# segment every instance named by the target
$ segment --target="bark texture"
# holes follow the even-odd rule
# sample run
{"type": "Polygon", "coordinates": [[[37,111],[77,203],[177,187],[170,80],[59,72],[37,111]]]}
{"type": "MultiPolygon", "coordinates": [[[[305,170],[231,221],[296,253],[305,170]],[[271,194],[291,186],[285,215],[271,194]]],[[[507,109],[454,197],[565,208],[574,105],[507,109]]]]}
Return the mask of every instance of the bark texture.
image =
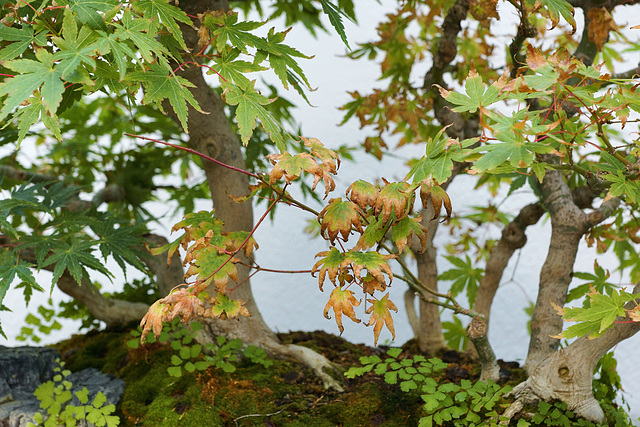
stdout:
{"type": "Polygon", "coordinates": [[[537,365],[550,354],[558,349],[559,340],[551,337],[562,332],[562,319],[555,311],[551,303],[563,306],[565,302],[569,285],[572,278],[573,268],[578,251],[580,239],[591,228],[612,214],[619,203],[619,199],[612,199],[602,204],[599,209],[587,215],[574,203],[572,194],[564,179],[561,171],[552,171],[547,173],[540,187],[542,201],[551,218],[552,233],[547,256],[540,273],[538,296],[531,322],[531,337],[525,367],[529,373],[533,372],[537,365]]]}
{"type": "MultiPolygon", "coordinates": [[[[578,416],[585,418],[594,422],[605,422],[603,410],[593,396],[592,389],[592,376],[597,363],[601,357],[618,343],[631,337],[640,330],[640,322],[633,323],[617,323],[600,337],[595,339],[579,338],[568,346],[546,357],[535,367],[526,381],[515,387],[512,393],[517,399],[505,414],[510,418],[518,412],[524,405],[542,400],[549,401],[556,399],[567,403],[568,409],[575,411],[578,416]]],[[[626,304],[628,309],[635,307],[637,301],[626,304]]],[[[633,292],[640,293],[640,285],[636,285],[633,292]]]]}

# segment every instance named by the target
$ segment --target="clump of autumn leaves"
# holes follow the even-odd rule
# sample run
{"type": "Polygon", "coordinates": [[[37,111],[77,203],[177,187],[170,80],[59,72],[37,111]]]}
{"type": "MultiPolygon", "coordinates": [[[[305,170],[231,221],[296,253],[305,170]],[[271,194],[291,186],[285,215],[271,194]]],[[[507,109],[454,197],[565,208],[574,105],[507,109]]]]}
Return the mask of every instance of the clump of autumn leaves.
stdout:
{"type": "MultiPolygon", "coordinates": [[[[364,313],[370,316],[365,325],[373,326],[375,344],[384,326],[396,337],[391,311],[397,312],[397,307],[386,292],[394,277],[388,262],[412,246],[417,252],[425,249],[428,232],[421,223],[422,217],[411,214],[418,189],[423,206],[432,205],[437,219],[443,206],[449,216],[451,212],[451,201],[442,188],[430,178],[418,183],[384,181],[377,186],[363,180],[356,181],[347,189],[345,197],[332,198],[317,217],[322,235],[329,243],[331,249],[316,254],[318,260],[312,268],[312,275],[317,274],[321,292],[327,278],[333,287],[323,314],[328,320],[332,310],[340,333],[344,330],[342,320],[344,315],[356,323],[362,322],[355,312],[365,298],[367,304],[364,313]],[[354,246],[346,250],[345,245],[354,234],[358,237],[354,246]],[[419,244],[411,245],[413,236],[419,244]]],[[[258,246],[249,232],[224,232],[222,221],[214,216],[213,211],[187,214],[184,219],[173,227],[172,231],[184,230],[184,235],[168,245],[150,250],[154,255],[168,250],[168,263],[180,247],[186,251],[183,264],[186,268],[185,283],[177,286],[170,294],[154,303],[142,320],[142,341],[152,330],[157,336],[161,331],[163,322],[179,317],[184,323],[196,316],[226,319],[249,315],[243,300],[231,298],[232,289],[228,289],[229,277],[237,283],[236,256],[241,250],[248,258],[258,246]]],[[[285,152],[268,156],[274,169],[250,190],[253,195],[263,188],[271,188],[275,196],[289,204],[296,203],[276,184],[284,178],[285,186],[296,180],[304,173],[314,175],[313,189],[322,180],[325,187],[325,197],[336,188],[332,175],[336,174],[340,163],[337,154],[324,146],[316,138],[302,138],[306,151],[295,155],[285,152]]]]}

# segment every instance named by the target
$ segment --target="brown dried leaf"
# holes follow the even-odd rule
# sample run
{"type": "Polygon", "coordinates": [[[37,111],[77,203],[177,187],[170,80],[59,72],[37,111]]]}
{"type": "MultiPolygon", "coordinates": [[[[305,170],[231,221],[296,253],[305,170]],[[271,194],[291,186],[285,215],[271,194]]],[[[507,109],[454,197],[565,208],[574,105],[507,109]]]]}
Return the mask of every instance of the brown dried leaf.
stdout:
{"type": "Polygon", "coordinates": [[[169,306],[160,300],[158,300],[151,305],[139,325],[143,328],[141,336],[141,344],[144,344],[148,333],[152,331],[156,337],[159,336],[162,331],[163,325],[162,325],[166,315],[169,311],[169,306]]]}
{"type": "Polygon", "coordinates": [[[613,18],[609,12],[604,6],[600,8],[590,8],[587,14],[589,24],[588,33],[589,40],[593,42],[596,46],[598,51],[600,51],[609,38],[609,31],[617,29],[613,18]]]}

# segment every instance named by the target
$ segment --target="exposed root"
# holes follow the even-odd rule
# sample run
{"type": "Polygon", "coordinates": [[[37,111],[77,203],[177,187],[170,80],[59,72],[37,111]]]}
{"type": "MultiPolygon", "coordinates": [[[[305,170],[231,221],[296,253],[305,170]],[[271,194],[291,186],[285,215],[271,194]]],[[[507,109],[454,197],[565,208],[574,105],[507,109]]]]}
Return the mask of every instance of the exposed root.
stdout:
{"type": "Polygon", "coordinates": [[[343,392],[344,390],[340,382],[327,372],[332,372],[340,376],[340,372],[331,363],[326,357],[306,347],[292,344],[285,345],[276,343],[270,348],[265,350],[277,357],[288,357],[296,360],[310,368],[321,381],[326,389],[332,389],[338,392],[343,392]]]}
{"type": "Polygon", "coordinates": [[[586,388],[580,386],[581,378],[577,378],[572,375],[581,371],[565,365],[555,370],[557,364],[553,357],[541,364],[531,377],[514,388],[508,395],[514,396],[515,400],[503,415],[507,419],[500,424],[507,425],[511,419],[527,405],[534,404],[541,400],[547,401],[560,400],[567,404],[567,409],[574,411],[576,415],[596,423],[602,423],[606,420],[604,413],[597,400],[593,397],[590,386],[586,388]],[[553,375],[553,372],[558,372],[558,375],[553,375]]]}
{"type": "Polygon", "coordinates": [[[230,339],[238,338],[242,340],[244,345],[253,345],[263,349],[273,358],[289,358],[297,361],[310,368],[321,381],[326,389],[332,389],[339,392],[345,391],[337,378],[341,378],[341,374],[326,357],[306,347],[290,344],[286,345],[281,343],[275,334],[263,323],[261,318],[255,317],[243,318],[237,321],[232,319],[223,321],[214,319],[202,319],[203,327],[196,335],[196,340],[205,347],[206,345],[214,342],[216,336],[222,335],[230,339]],[[335,372],[335,377],[330,375],[335,372]]]}

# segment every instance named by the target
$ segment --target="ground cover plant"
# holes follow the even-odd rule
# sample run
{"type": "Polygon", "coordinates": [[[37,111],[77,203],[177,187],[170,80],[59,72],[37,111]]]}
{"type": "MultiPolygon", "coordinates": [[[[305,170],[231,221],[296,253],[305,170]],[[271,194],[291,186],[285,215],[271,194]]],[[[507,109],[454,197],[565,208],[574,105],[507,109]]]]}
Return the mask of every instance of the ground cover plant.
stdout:
{"type": "MultiPolygon", "coordinates": [[[[480,364],[479,380],[490,388],[500,377],[499,366],[487,336],[488,321],[493,300],[509,260],[526,244],[526,229],[546,216],[551,222],[550,242],[530,325],[531,336],[525,366],[528,377],[510,391],[513,401],[498,414],[483,403],[487,419],[519,420],[532,404],[559,401],[590,422],[603,422],[607,417],[591,386],[598,361],[618,343],[633,336],[640,327],[635,283],[639,278],[637,206],[639,198],[637,113],[640,109],[634,65],[619,72],[622,49],[637,50],[639,45],[620,30],[639,31],[624,15],[636,2],[571,0],[398,2],[396,11],[380,19],[378,39],[357,45],[345,32],[344,20],[355,19],[353,1],[277,1],[268,11],[257,1],[211,2],[43,0],[3,2],[0,39],[2,143],[15,149],[0,162],[5,196],[1,202],[0,303],[6,292],[23,292],[25,299],[54,285],[78,301],[65,314],[103,322],[110,327],[141,321],[140,342],[161,334],[164,322],[199,320],[196,343],[174,358],[173,373],[199,369],[190,361],[208,347],[213,355],[234,338],[276,357],[293,358],[311,369],[327,389],[344,390],[342,375],[330,358],[305,346],[285,343],[265,324],[251,294],[250,276],[267,268],[256,263],[254,231],[278,209],[297,207],[315,218],[327,246],[305,273],[315,275],[327,301],[323,314],[343,332],[346,318],[372,328],[374,345],[385,327],[395,337],[394,314],[401,309],[387,292],[394,279],[406,283],[405,308],[421,352],[430,357],[451,345],[466,346],[480,364]],[[304,102],[311,85],[303,70],[312,53],[297,51],[291,30],[241,16],[239,9],[254,10],[318,32],[326,18],[354,58],[380,58],[381,87],[367,94],[352,92],[352,101],[343,106],[346,121],[357,118],[372,135],[362,142],[364,150],[383,160],[390,150],[390,134],[399,136],[399,144],[423,144],[425,155],[408,163],[403,181],[354,181],[343,196],[332,194],[345,148],[332,149],[300,128],[283,89],[304,102]],[[478,187],[513,192],[526,188],[536,197],[511,218],[491,204],[468,216],[458,215],[446,189],[461,175],[476,175],[478,187]],[[155,280],[111,296],[100,277],[113,278],[106,261],[110,258],[124,270],[133,267],[155,280]],[[175,220],[172,241],[148,231],[157,218],[148,203],[157,199],[173,202],[181,219],[175,220]],[[592,273],[573,272],[581,240],[618,259],[614,265],[595,265],[592,273]],[[433,237],[447,227],[457,241],[447,248],[435,248],[433,237]],[[608,282],[609,270],[628,274],[630,286],[620,289],[608,282]],[[484,238],[483,225],[497,224],[504,230],[495,240],[484,238]],[[195,199],[211,199],[215,210],[194,212],[195,199]],[[321,204],[320,208],[287,192],[293,186],[321,204]],[[35,144],[40,154],[32,161],[20,154],[27,144],[35,144]],[[255,86],[262,73],[271,73],[278,85],[255,86]],[[51,285],[35,280],[34,270],[51,271],[51,285]],[[453,268],[438,274],[436,258],[448,259],[453,268]],[[441,308],[458,316],[443,329],[441,308]],[[513,29],[506,41],[495,33],[498,24],[513,29]],[[205,177],[195,184],[189,180],[197,170],[205,177]],[[254,199],[263,213],[253,221],[254,199]],[[563,331],[563,320],[577,322],[563,331]],[[573,277],[583,280],[570,291],[573,277]],[[415,256],[417,272],[407,264],[415,256]],[[462,317],[470,324],[463,335],[462,317]],[[560,349],[560,339],[572,339],[560,349]]],[[[446,387],[446,391],[471,394],[471,382],[446,387]]],[[[431,422],[448,421],[435,406],[431,422]]]]}

